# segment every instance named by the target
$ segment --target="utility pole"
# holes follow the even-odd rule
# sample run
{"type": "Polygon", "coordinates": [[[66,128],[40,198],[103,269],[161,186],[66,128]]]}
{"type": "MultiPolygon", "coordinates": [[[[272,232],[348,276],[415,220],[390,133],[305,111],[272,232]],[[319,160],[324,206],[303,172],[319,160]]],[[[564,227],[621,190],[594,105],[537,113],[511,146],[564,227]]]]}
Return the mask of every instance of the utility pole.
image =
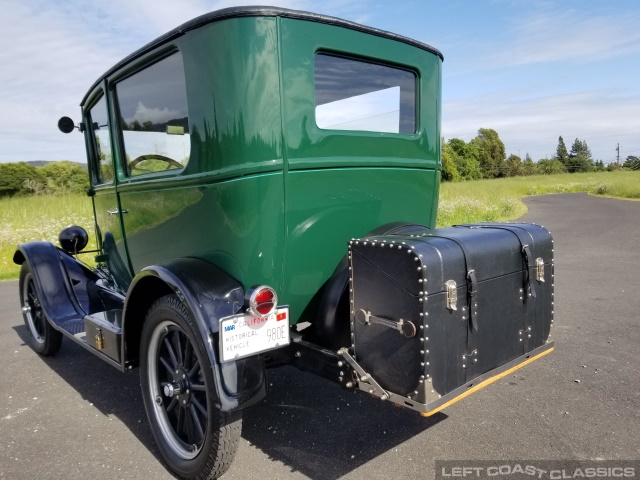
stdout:
{"type": "Polygon", "coordinates": [[[620,146],[618,142],[617,147],[617,163],[619,166],[620,162],[620,146]]]}

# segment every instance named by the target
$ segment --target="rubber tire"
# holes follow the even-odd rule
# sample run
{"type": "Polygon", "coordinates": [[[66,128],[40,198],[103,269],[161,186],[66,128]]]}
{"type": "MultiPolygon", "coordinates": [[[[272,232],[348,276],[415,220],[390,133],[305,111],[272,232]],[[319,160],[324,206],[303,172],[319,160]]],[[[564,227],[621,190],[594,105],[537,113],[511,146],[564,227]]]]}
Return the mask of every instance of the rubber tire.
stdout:
{"type": "MultiPolygon", "coordinates": [[[[39,354],[43,356],[51,356],[56,354],[61,348],[62,334],[52,326],[43,311],[41,312],[44,317],[44,325],[42,334],[39,338],[35,336],[33,330],[35,327],[33,312],[23,312],[23,319],[28,331],[28,342],[31,348],[39,354]],[[34,323],[33,327],[30,323],[34,323]]],[[[28,281],[32,283],[33,292],[39,304],[40,302],[35,285],[32,272],[28,263],[25,261],[21,266],[19,281],[19,290],[20,302],[21,308],[25,306],[25,285],[28,281]]]]}
{"type": "Polygon", "coordinates": [[[225,473],[233,461],[241,437],[242,411],[222,412],[216,405],[211,392],[215,391],[212,369],[198,329],[189,312],[175,295],[167,295],[154,302],[148,312],[142,332],[140,350],[140,372],[143,401],[151,429],[162,456],[171,470],[182,478],[215,479],[225,473]],[[167,321],[173,322],[186,334],[200,363],[206,389],[208,420],[203,445],[195,458],[187,460],[179,456],[165,437],[162,428],[156,415],[155,395],[150,384],[149,360],[148,358],[151,340],[157,328],[164,329],[161,325],[167,321]]]}

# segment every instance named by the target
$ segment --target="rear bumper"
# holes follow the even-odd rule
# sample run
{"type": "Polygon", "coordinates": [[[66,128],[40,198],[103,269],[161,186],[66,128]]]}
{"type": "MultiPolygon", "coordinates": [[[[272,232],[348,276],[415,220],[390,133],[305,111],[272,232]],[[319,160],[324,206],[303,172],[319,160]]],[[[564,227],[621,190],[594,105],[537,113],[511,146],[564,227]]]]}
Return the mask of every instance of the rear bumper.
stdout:
{"type": "Polygon", "coordinates": [[[550,342],[542,346],[497,368],[475,378],[436,400],[425,404],[421,404],[396,394],[390,394],[389,400],[395,403],[398,403],[418,411],[424,417],[430,416],[453,404],[479,390],[504,377],[553,351],[554,347],[554,342],[550,342]]]}

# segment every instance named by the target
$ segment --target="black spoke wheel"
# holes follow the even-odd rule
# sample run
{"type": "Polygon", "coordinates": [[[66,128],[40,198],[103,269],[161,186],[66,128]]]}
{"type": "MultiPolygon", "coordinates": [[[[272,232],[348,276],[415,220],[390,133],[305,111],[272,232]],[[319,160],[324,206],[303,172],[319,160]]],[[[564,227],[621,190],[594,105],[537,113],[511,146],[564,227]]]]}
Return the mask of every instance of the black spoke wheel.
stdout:
{"type": "Polygon", "coordinates": [[[150,309],[142,332],[140,363],[141,382],[143,398],[150,425],[163,457],[175,473],[186,478],[216,478],[224,473],[231,464],[239,441],[241,429],[241,412],[225,413],[217,407],[212,393],[215,389],[211,366],[195,324],[188,312],[176,296],[170,295],[158,299],[150,309]]]}
{"type": "Polygon", "coordinates": [[[21,267],[19,284],[20,296],[20,301],[25,324],[29,331],[29,342],[32,348],[38,353],[44,356],[49,356],[53,355],[59,351],[62,339],[62,334],[53,327],[50,324],[46,317],[37,292],[33,275],[27,262],[24,262],[21,267]]]}

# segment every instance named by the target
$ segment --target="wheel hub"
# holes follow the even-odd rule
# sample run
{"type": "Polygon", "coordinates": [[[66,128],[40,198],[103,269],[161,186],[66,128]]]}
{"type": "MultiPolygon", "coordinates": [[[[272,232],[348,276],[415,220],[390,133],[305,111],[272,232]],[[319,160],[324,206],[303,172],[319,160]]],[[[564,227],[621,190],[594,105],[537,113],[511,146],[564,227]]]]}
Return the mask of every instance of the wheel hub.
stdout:
{"type": "Polygon", "coordinates": [[[163,387],[163,392],[166,397],[172,398],[176,397],[180,406],[185,406],[189,404],[191,399],[191,391],[187,372],[181,369],[177,369],[172,372],[172,383],[168,383],[163,387]]]}
{"type": "Polygon", "coordinates": [[[181,383],[178,382],[171,384],[166,384],[163,389],[165,396],[171,398],[175,396],[180,394],[182,389],[180,384],[181,383]]]}

